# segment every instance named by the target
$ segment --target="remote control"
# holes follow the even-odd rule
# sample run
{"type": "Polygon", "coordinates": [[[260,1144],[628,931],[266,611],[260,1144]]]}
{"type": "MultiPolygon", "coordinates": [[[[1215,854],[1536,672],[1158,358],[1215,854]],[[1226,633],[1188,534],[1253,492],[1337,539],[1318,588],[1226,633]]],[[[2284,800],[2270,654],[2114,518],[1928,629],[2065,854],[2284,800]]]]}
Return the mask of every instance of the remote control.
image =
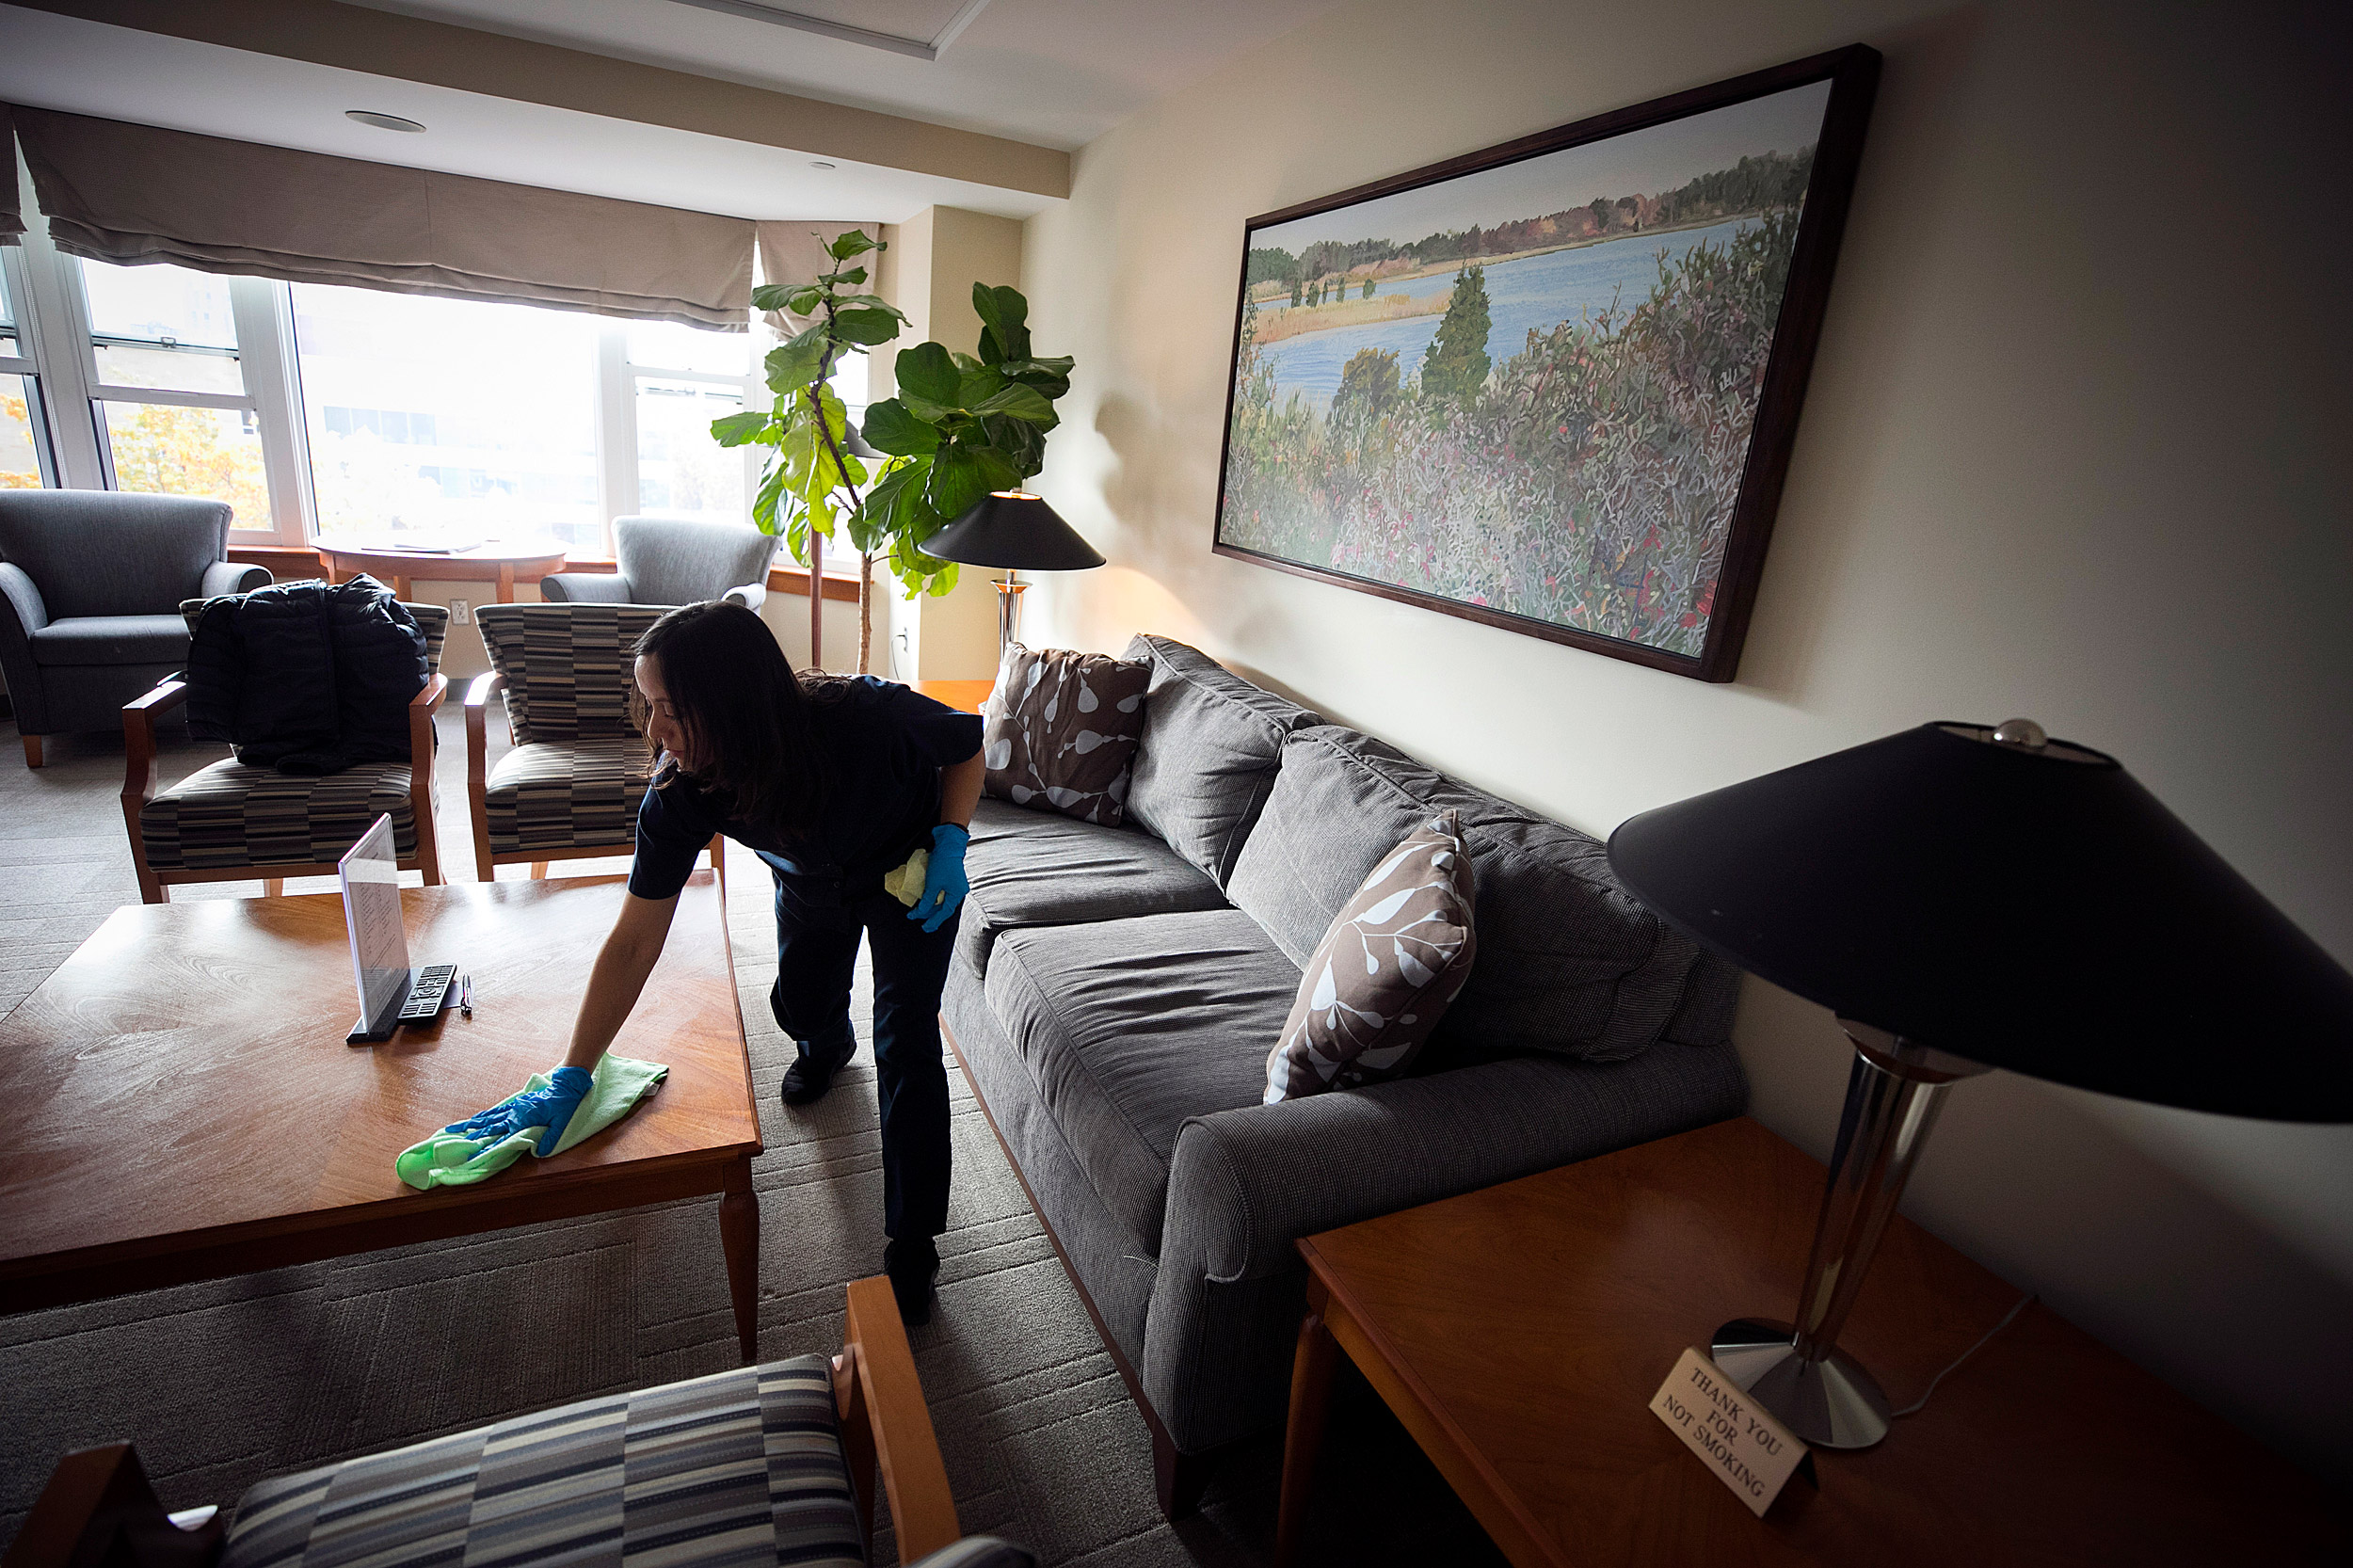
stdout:
{"type": "Polygon", "coordinates": [[[420,971],[410,994],[397,1015],[398,1021],[404,1023],[423,1022],[435,1018],[442,1009],[456,970],[454,963],[429,967],[420,971]]]}

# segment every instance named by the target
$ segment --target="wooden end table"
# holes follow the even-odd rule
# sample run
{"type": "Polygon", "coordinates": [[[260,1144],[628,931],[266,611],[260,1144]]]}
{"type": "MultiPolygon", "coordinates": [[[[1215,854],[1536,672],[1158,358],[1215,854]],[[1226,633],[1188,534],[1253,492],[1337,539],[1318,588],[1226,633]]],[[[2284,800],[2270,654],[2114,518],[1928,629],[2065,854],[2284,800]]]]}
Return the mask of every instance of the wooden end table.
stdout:
{"type": "MultiPolygon", "coordinates": [[[[1760,1521],[1647,1408],[1682,1351],[1740,1315],[1790,1316],[1823,1188],[1824,1168],[1749,1119],[1739,1119],[1300,1240],[1311,1275],[1295,1368],[1278,1527],[1277,1563],[1296,1560],[1336,1353],[1347,1352],[1514,1564],[2340,1561],[2353,1559],[2345,1509],[2318,1481],[2035,1303],[1938,1386],[1927,1405],[1871,1450],[1814,1453],[1819,1489],[1796,1476],[1760,1521]]],[[[2009,1311],[2020,1292],[1900,1216],[1892,1223],[1840,1344],[1870,1367],[1899,1409],[2009,1311]]]]}
{"type": "Polygon", "coordinates": [[[992,679],[976,680],[917,680],[911,683],[914,690],[946,705],[977,715],[995,685],[992,679]]]}
{"type": "Polygon", "coordinates": [[[742,1355],[755,1361],[760,1217],[749,1166],[762,1146],[721,896],[711,872],[696,872],[681,895],[665,948],[613,1051],[669,1065],[667,1082],[627,1118],[557,1157],[526,1159],[476,1185],[413,1192],[396,1178],[394,1156],[430,1131],[497,1102],[560,1060],[589,966],[620,907],[622,878],[468,884],[401,890],[412,963],[454,962],[472,974],[474,1011],[370,1047],[344,1043],[359,1011],[340,894],[125,906],[0,1024],[0,1310],[17,1311],[713,1192],[742,1355]]]}
{"type": "Polygon", "coordinates": [[[513,603],[518,576],[532,581],[563,570],[568,548],[553,538],[493,540],[454,553],[418,552],[366,545],[354,538],[320,537],[313,543],[329,582],[341,583],[363,571],[390,581],[397,599],[409,601],[412,581],[494,581],[498,603],[513,603]]]}

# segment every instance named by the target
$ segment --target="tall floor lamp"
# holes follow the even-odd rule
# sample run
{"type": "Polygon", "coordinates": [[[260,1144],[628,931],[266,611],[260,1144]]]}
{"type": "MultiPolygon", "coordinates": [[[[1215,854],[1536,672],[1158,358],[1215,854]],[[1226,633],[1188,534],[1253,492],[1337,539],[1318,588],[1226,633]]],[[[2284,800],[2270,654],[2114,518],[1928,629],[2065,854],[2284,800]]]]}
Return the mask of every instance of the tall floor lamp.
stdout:
{"type": "Polygon", "coordinates": [[[1719,1329],[1712,1352],[1724,1370],[1811,1445],[1866,1448],[1887,1432],[1889,1403],[1870,1374],[1834,1343],[1951,1082],[1996,1067],[2144,1102],[2286,1122],[2353,1122],[2353,978],[2108,757],[2013,719],[1996,727],[1938,722],[1630,818],[1609,839],[1609,859],[1627,888],[1671,923],[1753,973],[1833,1010],[1857,1050],[1795,1321],[1742,1319],[1719,1329]]]}
{"type": "Polygon", "coordinates": [[[1018,637],[1021,596],[1029,585],[1019,581],[1019,571],[1088,569],[1105,565],[1107,559],[1064,520],[1044,499],[1027,491],[992,491],[921,544],[922,551],[937,559],[1008,570],[999,586],[1000,656],[1018,637]]]}

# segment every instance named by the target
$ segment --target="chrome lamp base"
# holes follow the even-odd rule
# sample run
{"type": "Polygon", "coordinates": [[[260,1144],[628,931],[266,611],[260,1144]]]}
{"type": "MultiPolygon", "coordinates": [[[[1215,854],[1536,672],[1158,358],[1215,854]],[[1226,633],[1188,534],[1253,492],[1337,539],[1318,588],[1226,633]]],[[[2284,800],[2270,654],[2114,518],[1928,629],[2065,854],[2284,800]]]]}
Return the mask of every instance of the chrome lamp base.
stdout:
{"type": "Polygon", "coordinates": [[[1870,1372],[1845,1352],[1833,1348],[1824,1359],[1810,1362],[1798,1355],[1792,1323],[1743,1318],[1724,1324],[1714,1335],[1710,1353],[1720,1368],[1809,1447],[1841,1449],[1867,1448],[1884,1438],[1890,1424],[1890,1403],[1870,1372]]]}
{"type": "Polygon", "coordinates": [[[1764,1320],[1738,1319],[1717,1331],[1711,1354],[1726,1375],[1810,1446],[1840,1449],[1867,1448],[1886,1436],[1890,1405],[1872,1376],[1835,1344],[1950,1083],[1988,1071],[1982,1064],[1935,1050],[1849,1018],[1839,1019],[1857,1050],[1794,1324],[1764,1320]]]}

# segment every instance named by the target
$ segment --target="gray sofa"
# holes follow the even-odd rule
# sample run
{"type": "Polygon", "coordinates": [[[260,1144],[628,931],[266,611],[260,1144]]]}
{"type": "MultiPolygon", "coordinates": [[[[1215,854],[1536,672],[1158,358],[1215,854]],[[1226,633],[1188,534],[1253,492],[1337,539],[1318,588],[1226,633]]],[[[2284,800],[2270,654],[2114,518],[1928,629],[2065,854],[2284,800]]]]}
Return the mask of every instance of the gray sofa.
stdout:
{"type": "Polygon", "coordinates": [[[1728,1038],[1738,974],[1650,916],[1611,877],[1601,844],[1251,685],[1184,645],[1141,636],[1125,655],[1154,665],[1123,827],[1107,829],[984,798],[967,862],[972,885],[942,1006],[954,1049],[1152,1432],[1160,1500],[1172,1517],[1189,1512],[1221,1450],[1283,1419],[1305,1280],[1296,1238],[1740,1114],[1747,1085],[1728,1038]],[[1378,858],[1441,805],[1460,810],[1477,881],[1478,957],[1469,980],[1408,1078],[1264,1106],[1265,1063],[1323,930],[1378,858]]]}

